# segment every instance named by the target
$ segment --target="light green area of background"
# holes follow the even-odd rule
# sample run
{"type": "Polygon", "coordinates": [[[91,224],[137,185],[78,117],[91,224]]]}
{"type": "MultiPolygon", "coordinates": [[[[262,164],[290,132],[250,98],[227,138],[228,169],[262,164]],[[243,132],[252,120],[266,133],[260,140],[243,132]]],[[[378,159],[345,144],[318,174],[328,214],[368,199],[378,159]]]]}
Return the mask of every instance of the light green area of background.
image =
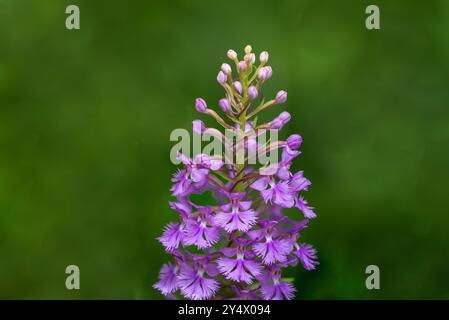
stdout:
{"type": "MultiPolygon", "coordinates": [[[[448,188],[449,172],[449,1],[375,1],[381,7],[381,31],[367,31],[364,26],[366,1],[189,1],[25,1],[1,0],[0,5],[0,298],[50,298],[63,299],[124,298],[131,299],[162,298],[152,287],[161,264],[168,259],[156,239],[163,225],[177,216],[168,209],[170,178],[175,169],[169,160],[169,133],[176,128],[190,128],[191,120],[198,117],[192,103],[199,95],[214,103],[224,95],[214,78],[228,48],[241,50],[249,42],[256,51],[269,50],[274,74],[265,91],[274,94],[281,87],[289,92],[287,107],[293,117],[286,130],[304,136],[303,152],[297,164],[314,183],[307,196],[319,215],[301,237],[317,247],[321,264],[317,272],[290,270],[289,274],[296,277],[299,299],[448,298],[449,206],[448,188]],[[65,6],[78,3],[81,10],[81,31],[65,30],[65,6]],[[366,265],[375,264],[381,268],[381,290],[369,291],[364,287],[366,265]],[[81,291],[65,290],[65,266],[75,264],[81,268],[81,291]]],[[[280,111],[280,107],[265,114],[267,121],[280,111]]]]}

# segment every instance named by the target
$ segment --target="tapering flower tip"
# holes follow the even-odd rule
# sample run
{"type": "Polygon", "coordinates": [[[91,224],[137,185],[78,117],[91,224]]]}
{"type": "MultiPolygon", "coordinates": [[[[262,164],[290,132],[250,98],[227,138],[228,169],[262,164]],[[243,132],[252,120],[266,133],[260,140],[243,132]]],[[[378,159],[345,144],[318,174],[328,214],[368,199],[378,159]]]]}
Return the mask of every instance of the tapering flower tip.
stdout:
{"type": "Polygon", "coordinates": [[[252,52],[252,47],[249,45],[247,45],[244,49],[245,53],[247,54],[252,52]]]}
{"type": "Polygon", "coordinates": [[[291,114],[289,112],[285,111],[283,112],[278,116],[282,121],[283,125],[284,125],[289,122],[291,118],[291,114]]]}
{"type": "Polygon", "coordinates": [[[253,64],[255,62],[256,58],[254,53],[249,53],[244,56],[244,61],[249,65],[253,64]]]}
{"type": "Polygon", "coordinates": [[[195,101],[195,107],[197,111],[201,113],[205,113],[207,110],[207,105],[205,100],[201,98],[197,98],[195,101]]]}
{"type": "Polygon", "coordinates": [[[293,134],[288,137],[286,141],[287,142],[287,146],[291,149],[296,149],[300,147],[302,143],[302,138],[301,136],[297,134],[293,134]]]}
{"type": "Polygon", "coordinates": [[[203,121],[197,119],[192,121],[192,131],[197,134],[203,134],[206,129],[206,127],[203,121]]]}
{"type": "Polygon", "coordinates": [[[221,66],[221,71],[226,75],[231,75],[232,71],[231,66],[229,64],[225,63],[224,62],[221,66]]]}
{"type": "Polygon", "coordinates": [[[281,104],[286,102],[287,100],[287,92],[283,90],[279,91],[276,95],[276,97],[275,99],[277,104],[281,104]]]}
{"type": "Polygon", "coordinates": [[[230,113],[231,111],[231,105],[228,99],[226,98],[221,98],[219,102],[219,106],[222,111],[226,113],[230,113]]]}
{"type": "Polygon", "coordinates": [[[258,95],[258,91],[256,87],[252,85],[248,88],[248,97],[250,101],[251,99],[251,101],[255,99],[258,95]]]}
{"type": "Polygon", "coordinates": [[[226,83],[227,79],[227,75],[222,71],[220,71],[217,76],[217,81],[222,85],[224,85],[226,83]]]}
{"type": "Polygon", "coordinates": [[[266,51],[264,51],[260,53],[259,59],[262,64],[266,64],[268,62],[269,56],[268,52],[266,51]]]}
{"type": "Polygon", "coordinates": [[[242,94],[242,89],[243,91],[242,85],[239,81],[235,81],[233,84],[235,90],[240,94],[242,94]]]}
{"type": "Polygon", "coordinates": [[[237,59],[237,54],[234,50],[230,49],[227,51],[227,55],[229,59],[233,60],[237,59]]]}
{"type": "Polygon", "coordinates": [[[241,73],[242,72],[246,71],[247,67],[247,63],[244,61],[240,61],[238,64],[238,69],[241,73]]]}

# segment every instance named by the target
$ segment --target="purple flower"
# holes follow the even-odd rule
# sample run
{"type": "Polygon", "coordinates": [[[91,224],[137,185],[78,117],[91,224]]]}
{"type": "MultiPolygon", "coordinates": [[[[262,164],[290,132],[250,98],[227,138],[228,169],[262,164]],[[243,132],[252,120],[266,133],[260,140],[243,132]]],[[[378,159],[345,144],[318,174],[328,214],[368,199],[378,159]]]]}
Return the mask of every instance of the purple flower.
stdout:
{"type": "Polygon", "coordinates": [[[312,210],[315,208],[308,206],[308,202],[301,197],[297,197],[299,198],[296,198],[296,207],[302,211],[304,215],[305,218],[312,219],[316,217],[316,215],[314,211],[312,210]]]}
{"type": "Polygon", "coordinates": [[[238,230],[244,232],[248,231],[254,224],[257,220],[257,216],[255,211],[251,209],[251,201],[243,201],[239,200],[245,195],[243,194],[230,194],[231,202],[220,207],[222,211],[218,211],[214,218],[215,224],[225,229],[229,233],[238,230]]]}
{"type": "Polygon", "coordinates": [[[289,208],[293,207],[294,203],[294,199],[291,193],[290,187],[286,181],[276,182],[273,177],[261,177],[251,185],[251,189],[252,188],[259,191],[265,203],[273,203],[280,206],[284,208],[289,208]]]}
{"type": "Polygon", "coordinates": [[[303,171],[298,171],[298,172],[294,174],[290,181],[290,187],[296,192],[303,191],[303,190],[307,191],[309,186],[311,185],[311,183],[308,179],[303,176],[303,171]]]}
{"type": "Polygon", "coordinates": [[[181,201],[177,202],[169,202],[169,205],[171,209],[175,210],[181,214],[182,218],[187,218],[192,212],[192,210],[190,204],[184,201],[181,201]]]}
{"type": "Polygon", "coordinates": [[[210,224],[209,219],[201,217],[196,220],[189,220],[186,225],[184,235],[184,243],[187,245],[194,245],[201,249],[202,248],[206,248],[211,246],[217,242],[220,236],[220,230],[216,227],[210,224]]]}
{"type": "Polygon", "coordinates": [[[241,289],[238,287],[234,285],[232,285],[231,288],[234,293],[235,293],[235,297],[230,299],[233,300],[256,300],[260,299],[256,293],[255,290],[247,289],[241,289]]]}
{"type": "Polygon", "coordinates": [[[214,127],[207,128],[203,121],[198,119],[192,122],[192,129],[195,134],[216,138],[235,154],[242,144],[245,153],[244,162],[238,162],[226,152],[206,146],[206,150],[215,152],[211,156],[205,151],[195,156],[178,153],[177,158],[182,166],[172,177],[173,184],[170,189],[175,199],[169,202],[170,208],[177,213],[178,220],[167,224],[158,240],[175,262],[163,264],[158,281],[152,286],[170,299],[176,299],[180,294],[187,299],[293,299],[296,290],[291,282],[282,281],[281,275],[283,268],[297,266],[300,262],[306,270],[314,270],[318,264],[315,250],[311,245],[297,242],[301,234],[316,215],[302,195],[312,186],[302,171],[292,172],[292,162],[301,152],[302,137],[297,134],[290,135],[285,141],[270,138],[268,143],[258,140],[267,129],[279,130],[291,120],[291,114],[285,111],[268,123],[260,123],[258,113],[267,108],[287,101],[287,93],[283,90],[279,91],[274,99],[266,97],[263,85],[272,75],[272,67],[264,65],[268,62],[268,52],[262,52],[259,57],[260,64],[256,65],[256,56],[248,44],[243,60],[239,61],[235,50],[228,50],[227,55],[233,61],[235,76],[230,65],[223,62],[217,76],[217,80],[225,90],[225,97],[218,101],[219,108],[227,115],[223,119],[215,110],[209,109],[204,98],[197,98],[194,105],[198,111],[212,117],[224,129],[230,130],[236,137],[229,137],[214,127]],[[259,148],[266,154],[281,151],[280,161],[270,161],[269,165],[256,164],[251,154],[259,148]],[[297,207],[306,218],[301,221],[292,220],[282,210],[297,207]],[[252,102],[263,92],[260,104],[252,102]]]}
{"type": "Polygon", "coordinates": [[[290,283],[277,281],[272,284],[268,285],[262,285],[261,289],[263,296],[265,300],[285,300],[283,299],[289,300],[293,299],[295,290],[294,286],[290,283]]]}
{"type": "Polygon", "coordinates": [[[265,300],[290,300],[294,298],[294,293],[296,290],[292,284],[288,282],[281,281],[281,272],[279,267],[274,267],[269,269],[265,276],[260,278],[261,282],[261,291],[262,295],[265,300]]]}
{"type": "Polygon", "coordinates": [[[163,295],[167,296],[173,293],[174,292],[179,288],[178,283],[178,279],[176,273],[176,268],[169,263],[163,265],[160,271],[159,276],[159,281],[153,285],[153,287],[159,290],[160,290],[163,295]]]}
{"type": "Polygon", "coordinates": [[[277,176],[282,180],[287,180],[291,178],[292,177],[292,173],[290,171],[291,164],[294,158],[298,156],[301,153],[298,151],[290,150],[289,148],[285,148],[282,153],[281,160],[277,166],[276,167],[277,171],[276,172],[277,176]]]}
{"type": "Polygon", "coordinates": [[[186,264],[182,266],[178,279],[178,283],[182,293],[185,297],[194,300],[198,300],[209,299],[215,294],[219,287],[219,284],[216,280],[205,277],[205,272],[202,268],[196,269],[186,264]]]}
{"type": "Polygon", "coordinates": [[[170,190],[171,190],[174,196],[176,196],[181,195],[187,191],[192,181],[188,176],[187,170],[182,169],[184,170],[179,170],[174,174],[172,179],[171,181],[175,183],[171,188],[170,190]]]}
{"type": "Polygon", "coordinates": [[[220,169],[223,164],[221,160],[212,159],[207,155],[203,154],[199,154],[192,160],[179,152],[177,158],[185,165],[185,169],[179,171],[173,176],[172,182],[176,183],[172,186],[171,190],[174,196],[178,196],[183,194],[188,191],[188,189],[192,182],[196,183],[198,187],[202,185],[206,182],[209,171],[209,169],[216,170],[220,169]]]}
{"type": "Polygon", "coordinates": [[[242,246],[238,248],[225,248],[223,251],[226,255],[217,259],[218,268],[222,274],[224,274],[227,279],[232,280],[238,282],[252,283],[253,278],[261,274],[262,269],[262,265],[258,262],[251,259],[252,256],[251,253],[242,246]]]}
{"type": "Polygon", "coordinates": [[[184,237],[184,225],[179,224],[175,223],[169,223],[169,224],[165,226],[163,234],[161,237],[157,238],[160,241],[167,251],[172,251],[173,249],[177,249],[179,245],[182,241],[184,237]]]}
{"type": "Polygon", "coordinates": [[[319,263],[319,262],[315,260],[317,259],[316,254],[316,250],[312,245],[308,244],[300,244],[297,249],[293,252],[299,259],[306,270],[313,270],[319,263]]]}
{"type": "Polygon", "coordinates": [[[265,241],[257,243],[253,245],[253,249],[256,254],[263,259],[262,262],[268,265],[272,264],[277,261],[282,262],[286,261],[287,256],[292,250],[292,246],[290,242],[286,239],[273,239],[271,234],[265,236],[265,241]]]}

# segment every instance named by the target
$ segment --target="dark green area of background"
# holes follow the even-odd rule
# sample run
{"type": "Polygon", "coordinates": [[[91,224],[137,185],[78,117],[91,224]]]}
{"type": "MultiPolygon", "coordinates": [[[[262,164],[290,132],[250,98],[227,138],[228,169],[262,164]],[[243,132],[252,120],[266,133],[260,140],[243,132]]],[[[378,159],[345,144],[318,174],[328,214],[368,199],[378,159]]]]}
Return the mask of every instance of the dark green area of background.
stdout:
{"type": "MultiPolygon", "coordinates": [[[[299,299],[449,298],[448,260],[449,236],[448,196],[449,130],[449,1],[374,1],[381,8],[381,31],[367,31],[364,25],[366,1],[152,1],[24,1],[0,0],[0,298],[162,298],[152,287],[161,264],[168,259],[156,239],[165,223],[177,217],[168,207],[170,178],[176,167],[169,162],[170,132],[176,128],[190,128],[192,119],[202,117],[194,112],[193,101],[198,95],[214,103],[224,95],[214,79],[229,47],[241,51],[248,42],[257,51],[268,50],[274,74],[266,89],[273,94],[281,87],[289,92],[287,107],[294,117],[286,130],[304,135],[303,153],[297,164],[314,183],[307,196],[319,215],[301,237],[317,247],[321,264],[317,272],[290,271],[296,278],[299,299]],[[81,8],[81,31],[65,30],[65,6],[76,3],[81,8]],[[81,268],[81,291],[65,290],[65,266],[75,264],[81,268]],[[381,269],[381,290],[369,291],[365,288],[365,268],[372,263],[381,269]]],[[[281,106],[265,114],[266,121],[281,111],[281,106]]]]}

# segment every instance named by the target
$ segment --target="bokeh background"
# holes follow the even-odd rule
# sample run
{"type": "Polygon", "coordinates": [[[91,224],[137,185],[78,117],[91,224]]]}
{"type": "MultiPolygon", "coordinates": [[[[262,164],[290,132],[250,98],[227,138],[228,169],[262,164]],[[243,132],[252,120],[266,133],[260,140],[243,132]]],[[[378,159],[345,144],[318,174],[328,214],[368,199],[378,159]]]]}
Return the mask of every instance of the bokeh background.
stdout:
{"type": "MultiPolygon", "coordinates": [[[[444,0],[414,1],[374,1],[381,9],[381,31],[368,31],[365,27],[365,7],[373,1],[296,0],[284,1],[133,1],[116,3],[104,0],[44,1],[0,0],[0,298],[52,299],[162,299],[152,287],[161,264],[169,258],[155,238],[160,235],[163,225],[177,216],[168,207],[170,178],[176,167],[169,162],[170,132],[176,128],[190,128],[192,119],[198,118],[192,103],[198,95],[215,102],[224,94],[214,79],[229,47],[241,51],[248,42],[256,51],[269,50],[274,74],[267,86],[267,94],[282,88],[289,92],[288,110],[294,115],[285,133],[299,132],[304,137],[303,152],[297,164],[314,183],[307,196],[319,214],[301,238],[317,246],[321,263],[318,271],[289,270],[296,279],[299,299],[449,299],[449,202],[449,2],[444,0]],[[71,32],[65,28],[65,6],[77,3],[81,11],[81,30],[71,32]],[[65,287],[65,266],[75,264],[81,268],[81,290],[69,292],[65,287]],[[365,268],[372,263],[381,269],[381,289],[370,291],[365,288],[365,268]]],[[[265,113],[266,121],[280,112],[278,108],[265,113]]]]}

